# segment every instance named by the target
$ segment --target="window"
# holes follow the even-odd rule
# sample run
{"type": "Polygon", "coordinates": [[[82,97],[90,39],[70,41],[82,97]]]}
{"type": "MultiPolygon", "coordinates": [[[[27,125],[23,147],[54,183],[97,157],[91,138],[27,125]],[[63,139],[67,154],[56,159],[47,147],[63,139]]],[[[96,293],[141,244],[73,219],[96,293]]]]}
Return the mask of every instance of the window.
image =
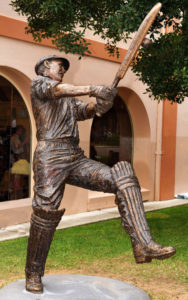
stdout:
{"type": "Polygon", "coordinates": [[[108,165],[112,166],[119,161],[125,161],[132,162],[132,129],[130,117],[125,104],[121,98],[118,95],[115,99],[113,107],[105,114],[101,118],[96,116],[93,121],[91,133],[90,146],[90,158],[99,161],[108,165]]]}
{"type": "Polygon", "coordinates": [[[17,90],[8,80],[1,76],[0,77],[0,201],[14,200],[29,197],[29,188],[30,166],[30,122],[28,112],[25,104],[21,96],[17,90]]]}

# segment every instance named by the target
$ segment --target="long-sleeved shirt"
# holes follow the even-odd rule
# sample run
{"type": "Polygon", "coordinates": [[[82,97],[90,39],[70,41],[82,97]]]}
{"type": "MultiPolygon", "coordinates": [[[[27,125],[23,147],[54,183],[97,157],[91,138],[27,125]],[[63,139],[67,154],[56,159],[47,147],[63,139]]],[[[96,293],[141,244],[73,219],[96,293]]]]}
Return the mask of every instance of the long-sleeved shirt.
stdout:
{"type": "Polygon", "coordinates": [[[62,97],[57,99],[54,95],[53,90],[56,85],[60,83],[60,82],[53,80],[48,77],[41,76],[37,76],[32,82],[31,87],[31,98],[33,111],[36,123],[37,131],[37,140],[52,140],[56,141],[61,140],[65,138],[72,138],[78,145],[79,141],[79,136],[77,122],[78,121],[87,119],[92,117],[87,115],[86,109],[88,104],[83,102],[76,98],[72,97],[62,97]]]}

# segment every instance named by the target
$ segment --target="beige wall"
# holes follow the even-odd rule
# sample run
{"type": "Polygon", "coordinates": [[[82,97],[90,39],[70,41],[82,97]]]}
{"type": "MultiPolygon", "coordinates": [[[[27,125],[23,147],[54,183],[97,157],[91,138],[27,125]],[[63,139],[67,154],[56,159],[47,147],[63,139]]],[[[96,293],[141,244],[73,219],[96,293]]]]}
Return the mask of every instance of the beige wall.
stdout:
{"type": "Polygon", "coordinates": [[[26,20],[25,17],[22,16],[17,13],[13,10],[11,4],[10,6],[11,1],[9,0],[2,0],[0,3],[0,14],[1,14],[14,18],[22,20],[26,20]]]}

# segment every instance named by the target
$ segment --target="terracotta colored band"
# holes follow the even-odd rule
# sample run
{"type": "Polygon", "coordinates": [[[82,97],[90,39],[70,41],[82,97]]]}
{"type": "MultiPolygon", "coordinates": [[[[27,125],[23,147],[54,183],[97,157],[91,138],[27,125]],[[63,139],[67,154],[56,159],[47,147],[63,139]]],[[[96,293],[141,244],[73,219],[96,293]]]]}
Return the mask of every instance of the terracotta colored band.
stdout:
{"type": "MultiPolygon", "coordinates": [[[[25,27],[28,25],[27,22],[19,20],[9,17],[2,15],[0,15],[0,36],[2,36],[15,39],[24,41],[37,44],[54,48],[56,48],[52,43],[51,39],[43,39],[41,43],[35,42],[31,34],[26,34],[25,31],[25,27]]],[[[106,50],[105,49],[105,43],[100,42],[89,39],[86,38],[86,42],[90,43],[89,49],[92,53],[87,55],[93,57],[94,57],[110,61],[118,62],[122,61],[127,51],[127,50],[120,48],[119,47],[120,57],[118,58],[109,56],[106,50]]]]}

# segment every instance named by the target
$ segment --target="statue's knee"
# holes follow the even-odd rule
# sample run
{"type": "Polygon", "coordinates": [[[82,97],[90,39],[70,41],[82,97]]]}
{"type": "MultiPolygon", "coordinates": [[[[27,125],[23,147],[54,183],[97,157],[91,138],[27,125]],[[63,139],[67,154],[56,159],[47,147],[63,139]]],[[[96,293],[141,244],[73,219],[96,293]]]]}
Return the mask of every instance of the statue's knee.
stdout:
{"type": "Polygon", "coordinates": [[[130,163],[125,161],[121,161],[114,165],[111,169],[112,176],[115,182],[118,189],[118,190],[122,190],[132,186],[136,186],[139,187],[139,185],[138,180],[130,163]]]}
{"type": "Polygon", "coordinates": [[[130,163],[126,161],[121,161],[117,163],[111,168],[116,172],[116,173],[122,175],[120,174],[127,175],[134,175],[134,171],[132,166],[131,163],[130,163]]]}

